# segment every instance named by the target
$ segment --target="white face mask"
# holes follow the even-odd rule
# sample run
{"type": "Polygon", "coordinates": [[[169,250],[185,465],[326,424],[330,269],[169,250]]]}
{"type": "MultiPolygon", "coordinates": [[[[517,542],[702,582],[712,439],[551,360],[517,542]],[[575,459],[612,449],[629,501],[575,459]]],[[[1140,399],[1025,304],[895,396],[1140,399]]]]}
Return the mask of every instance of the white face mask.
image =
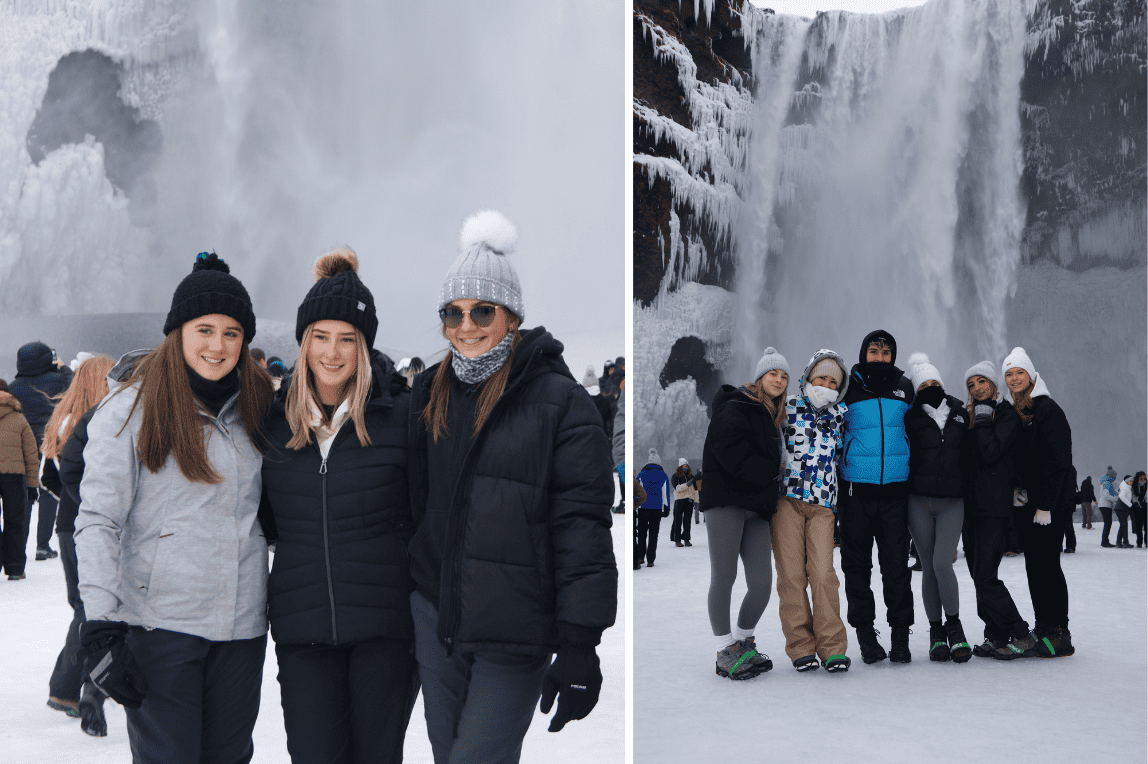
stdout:
{"type": "Polygon", "coordinates": [[[806,397],[815,409],[821,409],[835,402],[838,396],[838,391],[827,388],[806,383],[804,386],[804,393],[806,397]]]}

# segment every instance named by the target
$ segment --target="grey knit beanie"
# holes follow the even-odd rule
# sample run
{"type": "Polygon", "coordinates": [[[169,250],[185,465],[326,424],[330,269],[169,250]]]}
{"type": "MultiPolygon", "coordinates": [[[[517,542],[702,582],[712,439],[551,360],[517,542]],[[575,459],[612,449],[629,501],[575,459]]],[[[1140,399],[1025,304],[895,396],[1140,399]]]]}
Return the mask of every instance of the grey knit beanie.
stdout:
{"type": "Polygon", "coordinates": [[[966,387],[970,378],[976,376],[982,376],[992,382],[994,386],[999,387],[995,365],[991,361],[985,360],[973,366],[967,370],[964,376],[966,387]]]}
{"type": "Polygon", "coordinates": [[[754,373],[753,380],[755,382],[768,372],[772,370],[784,370],[788,376],[790,373],[790,368],[785,358],[774,347],[767,347],[762,357],[758,362],[754,373]]]}
{"type": "Polygon", "coordinates": [[[523,303],[518,276],[507,256],[513,252],[517,241],[517,231],[507,218],[497,211],[485,210],[470,217],[465,221],[460,234],[460,253],[450,268],[440,291],[439,310],[458,299],[474,299],[504,306],[512,312],[522,321],[524,317],[523,303]]]}

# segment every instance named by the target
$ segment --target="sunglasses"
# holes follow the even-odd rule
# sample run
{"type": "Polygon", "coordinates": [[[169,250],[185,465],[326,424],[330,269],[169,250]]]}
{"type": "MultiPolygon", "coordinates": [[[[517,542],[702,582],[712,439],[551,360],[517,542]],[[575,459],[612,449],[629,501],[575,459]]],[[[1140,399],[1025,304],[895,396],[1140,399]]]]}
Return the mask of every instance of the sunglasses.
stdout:
{"type": "Polygon", "coordinates": [[[492,305],[479,305],[467,311],[454,306],[449,306],[442,308],[438,311],[440,318],[445,326],[449,328],[456,328],[461,325],[464,315],[469,314],[472,321],[479,327],[487,327],[491,325],[496,314],[498,306],[492,305]]]}

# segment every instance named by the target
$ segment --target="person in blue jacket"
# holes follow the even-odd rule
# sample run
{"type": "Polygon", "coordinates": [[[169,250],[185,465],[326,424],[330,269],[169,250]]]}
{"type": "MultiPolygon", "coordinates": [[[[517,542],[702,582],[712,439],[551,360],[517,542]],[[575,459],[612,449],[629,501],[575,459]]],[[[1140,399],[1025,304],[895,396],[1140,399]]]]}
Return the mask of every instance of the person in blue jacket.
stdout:
{"type": "Polygon", "coordinates": [[[639,506],[635,516],[635,525],[634,570],[640,569],[643,558],[648,567],[653,567],[656,557],[657,544],[661,518],[669,515],[669,497],[671,490],[669,478],[659,463],[660,459],[655,448],[649,450],[649,461],[638,474],[637,478],[646,493],[646,499],[639,506]]]}
{"type": "Polygon", "coordinates": [[[845,443],[840,472],[842,479],[838,503],[841,531],[841,557],[848,605],[847,620],[855,629],[863,660],[867,665],[889,658],[892,662],[910,663],[911,657],[908,644],[909,628],[914,622],[910,571],[907,565],[909,540],[908,515],[909,444],[903,419],[913,400],[913,388],[896,364],[896,340],[887,330],[876,330],[867,335],[860,346],[859,363],[853,366],[845,404],[845,443]],[[875,600],[870,586],[873,542],[876,541],[888,622],[892,630],[892,646],[889,655],[878,642],[875,628],[875,600]]]}

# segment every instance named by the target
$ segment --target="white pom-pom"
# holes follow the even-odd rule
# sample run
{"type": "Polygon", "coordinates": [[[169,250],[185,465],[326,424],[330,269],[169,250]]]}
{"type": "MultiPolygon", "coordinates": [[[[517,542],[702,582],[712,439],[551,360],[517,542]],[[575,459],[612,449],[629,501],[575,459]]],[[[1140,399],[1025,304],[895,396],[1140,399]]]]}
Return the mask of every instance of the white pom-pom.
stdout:
{"type": "Polygon", "coordinates": [[[507,255],[513,252],[517,241],[517,231],[513,224],[500,212],[493,210],[483,210],[467,218],[463,225],[460,235],[460,251],[467,251],[479,245],[484,245],[502,255],[507,255]]]}
{"type": "Polygon", "coordinates": [[[910,367],[922,364],[930,364],[929,357],[923,352],[918,351],[911,354],[908,359],[908,366],[910,367]]]}
{"type": "Polygon", "coordinates": [[[777,354],[777,350],[771,346],[765,348],[763,355],[773,355],[777,354]]]}

